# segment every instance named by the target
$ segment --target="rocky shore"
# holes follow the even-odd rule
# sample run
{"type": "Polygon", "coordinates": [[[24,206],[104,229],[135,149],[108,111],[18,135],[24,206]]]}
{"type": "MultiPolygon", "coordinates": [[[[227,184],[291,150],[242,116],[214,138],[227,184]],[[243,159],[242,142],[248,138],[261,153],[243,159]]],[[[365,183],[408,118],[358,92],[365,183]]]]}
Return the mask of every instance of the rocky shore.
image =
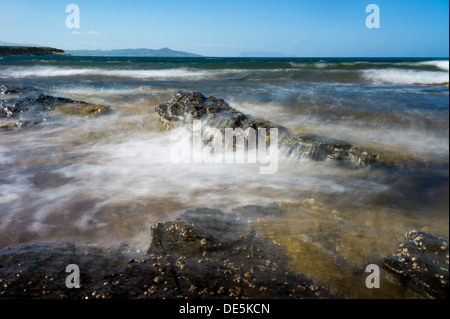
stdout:
{"type": "MultiPolygon", "coordinates": [[[[209,208],[183,210],[177,217],[157,223],[147,231],[152,243],[146,249],[129,247],[125,245],[107,247],[60,242],[56,243],[31,242],[0,248],[0,298],[82,298],[91,299],[128,298],[181,299],[210,298],[270,298],[295,299],[389,297],[434,298],[448,298],[449,280],[449,254],[448,241],[423,231],[409,231],[402,244],[389,227],[377,228],[378,221],[367,221],[367,212],[343,214],[337,210],[322,206],[312,198],[297,202],[279,202],[264,206],[248,206],[236,207],[229,213],[209,208]],[[374,263],[380,265],[384,278],[382,292],[370,291],[364,286],[366,265],[374,263]],[[80,288],[68,288],[66,266],[76,264],[80,270],[80,288]],[[376,247],[382,235],[384,247],[376,247]]],[[[222,130],[227,128],[279,130],[280,150],[294,160],[307,159],[350,168],[390,167],[391,163],[380,154],[347,142],[310,134],[294,134],[283,126],[245,114],[232,107],[223,100],[193,92],[177,92],[172,101],[157,106],[155,110],[164,124],[170,128],[192,123],[196,119],[202,120],[205,125],[222,130]]],[[[0,85],[0,128],[15,131],[29,127],[36,127],[62,114],[89,118],[112,113],[111,107],[67,98],[51,96],[34,87],[0,85]]]]}
{"type": "Polygon", "coordinates": [[[217,210],[201,208],[184,211],[176,219],[156,224],[151,231],[152,242],[147,252],[135,251],[126,246],[106,249],[101,247],[79,246],[68,243],[35,243],[12,246],[0,250],[0,297],[5,298],[325,298],[330,297],[328,292],[303,276],[290,272],[287,266],[288,259],[282,248],[260,237],[257,231],[248,224],[248,218],[244,216],[247,208],[242,208],[243,214],[226,214],[217,210]],[[65,269],[68,264],[77,264],[80,269],[81,288],[68,289],[65,284],[66,276],[65,269]]]}
{"type": "MultiPolygon", "coordinates": [[[[317,280],[307,277],[297,270],[293,271],[289,264],[292,259],[282,245],[273,242],[261,233],[254,221],[258,218],[279,218],[284,212],[276,204],[265,207],[259,206],[239,207],[228,213],[206,208],[193,209],[184,211],[176,218],[154,225],[149,234],[152,238],[151,244],[147,251],[135,250],[125,245],[109,248],[90,246],[80,246],[68,243],[29,243],[7,247],[0,250],[0,298],[131,298],[179,299],[256,298],[308,299],[313,298],[341,298],[346,297],[319,284],[317,280]],[[80,268],[80,288],[66,288],[66,265],[75,264],[80,268]]],[[[384,266],[408,289],[425,298],[448,298],[448,242],[426,233],[411,232],[407,234],[405,242],[400,245],[399,252],[385,258],[384,266]]]]}
{"type": "Polygon", "coordinates": [[[82,101],[74,100],[67,98],[49,96],[39,89],[34,87],[0,85],[0,129],[11,130],[28,127],[45,122],[49,118],[58,116],[58,113],[87,117],[91,117],[103,114],[109,114],[112,110],[110,107],[102,105],[89,103],[82,101]]]}
{"type": "Polygon", "coordinates": [[[406,234],[404,243],[400,244],[397,253],[385,258],[383,266],[389,271],[398,276],[402,282],[421,295],[425,297],[447,299],[449,298],[449,245],[448,241],[438,238],[428,233],[423,232],[411,231],[406,234]]]}
{"type": "Polygon", "coordinates": [[[196,92],[187,92],[179,91],[175,95],[172,101],[159,105],[155,110],[160,116],[163,123],[170,127],[191,123],[194,120],[201,120],[204,125],[216,128],[220,130],[227,128],[235,129],[240,128],[244,130],[251,128],[256,130],[259,128],[265,128],[268,135],[272,127],[278,129],[280,150],[295,159],[305,158],[317,161],[324,161],[347,167],[353,167],[374,166],[381,165],[381,161],[379,161],[379,155],[371,151],[362,149],[344,141],[335,140],[313,135],[301,134],[292,134],[287,128],[264,119],[259,119],[243,113],[233,108],[222,99],[218,99],[212,96],[206,97],[200,93],[196,92]]]}
{"type": "Polygon", "coordinates": [[[201,120],[203,126],[218,129],[223,132],[225,128],[246,130],[250,128],[255,129],[261,128],[266,129],[268,141],[270,128],[278,128],[279,140],[279,150],[293,160],[298,161],[303,159],[331,163],[329,164],[347,168],[374,168],[407,167],[422,167],[434,164],[400,154],[383,153],[344,141],[317,135],[291,132],[287,128],[266,119],[257,118],[243,113],[232,107],[222,99],[211,96],[207,97],[197,92],[179,91],[174,96],[172,101],[164,103],[156,107],[155,111],[159,114],[161,122],[169,129],[193,123],[194,120],[201,120]]]}
{"type": "MultiPolygon", "coordinates": [[[[201,120],[203,125],[218,129],[222,131],[226,128],[246,130],[250,128],[256,130],[260,128],[266,129],[267,136],[266,140],[269,141],[270,128],[277,128],[279,137],[279,151],[295,161],[304,159],[323,162],[347,168],[364,168],[428,166],[433,164],[398,154],[385,154],[344,141],[312,134],[294,133],[281,125],[276,124],[266,119],[255,118],[232,107],[223,100],[211,96],[207,97],[200,93],[179,91],[174,96],[172,101],[161,104],[155,108],[161,122],[169,129],[189,124],[196,120],[201,120]]],[[[0,130],[17,130],[48,122],[62,115],[76,116],[86,118],[109,114],[113,111],[111,107],[68,98],[50,96],[38,88],[23,86],[0,85],[0,130]]]]}

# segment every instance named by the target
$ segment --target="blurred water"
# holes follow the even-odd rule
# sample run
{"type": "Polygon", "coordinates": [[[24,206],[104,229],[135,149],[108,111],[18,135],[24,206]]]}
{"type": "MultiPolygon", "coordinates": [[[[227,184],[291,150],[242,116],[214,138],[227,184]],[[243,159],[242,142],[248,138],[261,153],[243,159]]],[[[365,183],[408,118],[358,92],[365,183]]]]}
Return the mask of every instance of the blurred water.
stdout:
{"type": "MultiPolygon", "coordinates": [[[[387,211],[395,217],[399,234],[410,227],[429,227],[436,235],[448,236],[448,184],[449,126],[448,89],[441,85],[412,85],[411,81],[426,84],[448,81],[448,61],[417,59],[201,59],[49,57],[36,59],[32,57],[4,57],[0,62],[0,84],[37,86],[49,94],[109,105],[115,110],[113,114],[88,120],[71,116],[59,117],[50,123],[44,123],[28,130],[0,133],[0,247],[27,241],[66,241],[107,245],[123,242],[145,248],[149,245],[151,225],[165,218],[175,216],[181,209],[204,206],[229,211],[234,207],[251,204],[264,205],[276,201],[298,201],[313,198],[331,209],[344,209],[348,212],[360,212],[365,217],[387,211]],[[154,111],[156,106],[171,99],[178,89],[197,91],[225,99],[233,108],[284,126],[293,131],[306,132],[343,140],[379,151],[391,152],[394,156],[413,157],[430,165],[419,168],[405,167],[389,170],[351,170],[309,161],[293,162],[281,156],[277,175],[259,175],[258,165],[205,164],[175,164],[170,161],[170,151],[173,145],[154,111]]],[[[381,222],[373,227],[380,229],[393,226],[381,222]]],[[[379,240],[392,241],[389,236],[379,240]]]]}

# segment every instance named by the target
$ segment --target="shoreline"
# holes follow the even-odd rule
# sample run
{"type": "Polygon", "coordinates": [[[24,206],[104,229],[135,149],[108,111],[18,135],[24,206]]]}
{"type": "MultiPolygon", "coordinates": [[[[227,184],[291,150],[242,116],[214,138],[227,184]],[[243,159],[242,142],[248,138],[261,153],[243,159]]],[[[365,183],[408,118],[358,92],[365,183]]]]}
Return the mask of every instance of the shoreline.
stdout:
{"type": "Polygon", "coordinates": [[[383,289],[349,288],[344,284],[357,279],[363,282],[367,275],[362,271],[344,279],[341,286],[319,280],[289,266],[291,257],[284,248],[261,234],[256,218],[281,215],[280,206],[271,205],[266,207],[250,206],[236,208],[233,213],[226,214],[214,209],[203,208],[186,210],[175,218],[154,225],[151,230],[152,243],[146,252],[124,245],[105,248],[91,245],[74,245],[66,242],[17,244],[0,249],[0,298],[75,299],[114,299],[119,298],[142,299],[340,299],[378,299],[394,293],[390,298],[416,298],[448,299],[448,272],[442,271],[442,267],[448,267],[448,241],[437,238],[428,233],[412,231],[405,234],[405,242],[399,244],[398,252],[382,258],[383,289]],[[76,265],[80,270],[80,289],[74,289],[68,286],[66,280],[69,275],[66,271],[67,265],[76,265]],[[422,265],[427,265],[428,270],[421,270],[422,265]],[[394,297],[396,291],[403,295],[394,297]],[[386,270],[393,275],[388,276],[386,270]]]}
{"type": "MultiPolygon", "coordinates": [[[[2,298],[208,298],[303,298],[394,299],[441,298],[448,287],[448,272],[443,274],[439,268],[448,269],[448,146],[447,90],[440,85],[410,85],[412,79],[433,83],[444,77],[441,70],[449,64],[437,61],[383,64],[384,69],[401,68],[389,77],[389,83],[373,83],[374,79],[388,79],[378,64],[354,62],[293,64],[282,61],[243,63],[225,60],[197,65],[195,72],[186,59],[175,63],[169,58],[163,66],[161,60],[117,59],[47,59],[43,66],[33,58],[6,58],[1,62],[0,107],[2,143],[0,147],[0,189],[1,199],[0,277],[4,282],[2,298]],[[202,129],[258,130],[277,128],[280,134],[280,160],[277,173],[269,176],[259,175],[257,165],[193,164],[174,164],[171,160],[170,127],[191,126],[193,120],[202,121],[202,129]],[[70,290],[65,285],[65,267],[70,264],[80,265],[82,290],[70,290]],[[379,290],[366,287],[367,267],[371,265],[378,265],[382,282],[379,290]],[[400,74],[407,83],[398,84],[400,74]]],[[[217,134],[212,134],[204,143],[210,147],[217,134]]],[[[266,144],[273,137],[266,135],[266,144]]]]}
{"type": "MultiPolygon", "coordinates": [[[[299,201],[280,201],[264,206],[247,205],[235,207],[230,213],[208,208],[184,209],[179,215],[142,230],[152,239],[148,249],[135,249],[123,244],[110,247],[59,242],[39,243],[38,239],[0,249],[0,277],[3,284],[0,289],[0,298],[93,298],[97,299],[122,298],[190,299],[243,298],[325,299],[342,298],[358,299],[375,298],[446,298],[448,289],[448,241],[432,235],[434,228],[415,232],[408,223],[398,226],[393,218],[392,224],[379,228],[370,221],[375,217],[371,211],[347,212],[327,206],[312,198],[299,201]],[[383,279],[383,290],[369,290],[363,283],[367,275],[364,271],[368,264],[378,265],[383,279]],[[70,289],[65,286],[65,266],[76,264],[81,270],[82,289],[70,289]],[[391,226],[400,227],[392,233],[391,226]]],[[[154,111],[168,128],[202,118],[211,127],[221,128],[278,127],[289,153],[307,154],[312,161],[323,162],[324,166],[335,166],[354,172],[368,170],[378,171],[394,169],[397,164],[390,162],[388,166],[378,154],[357,149],[352,151],[352,145],[342,141],[321,138],[313,135],[291,134],[286,128],[238,111],[221,99],[192,92],[177,92],[171,101],[157,106],[154,111]]],[[[15,122],[15,116],[29,116],[33,127],[28,132],[32,133],[42,117],[55,110],[68,116],[83,115],[85,119],[114,114],[115,110],[103,105],[46,95],[37,88],[4,86],[0,90],[5,97],[11,94],[16,98],[0,100],[5,105],[4,114],[15,122]],[[16,94],[24,94],[18,100],[16,94]]],[[[414,167],[414,161],[399,166],[414,167]]],[[[132,214],[133,206],[127,206],[132,214]]]]}

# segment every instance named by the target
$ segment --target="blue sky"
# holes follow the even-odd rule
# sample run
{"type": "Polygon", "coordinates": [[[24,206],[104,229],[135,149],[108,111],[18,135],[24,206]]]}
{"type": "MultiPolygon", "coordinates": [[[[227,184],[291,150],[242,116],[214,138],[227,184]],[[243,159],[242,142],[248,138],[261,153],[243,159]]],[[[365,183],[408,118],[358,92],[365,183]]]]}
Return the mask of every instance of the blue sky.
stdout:
{"type": "Polygon", "coordinates": [[[112,0],[32,0],[0,0],[0,41],[19,43],[33,43],[66,49],[166,48],[187,51],[209,56],[236,56],[245,51],[264,52],[281,52],[287,55],[327,57],[389,56],[448,57],[449,45],[449,2],[444,0],[259,0],[130,0],[126,1],[112,0]],[[379,5],[381,28],[368,30],[365,23],[367,15],[366,6],[373,3],[379,5]],[[66,6],[72,3],[80,7],[80,29],[68,29],[64,23],[68,15],[65,11],[66,6]]]}

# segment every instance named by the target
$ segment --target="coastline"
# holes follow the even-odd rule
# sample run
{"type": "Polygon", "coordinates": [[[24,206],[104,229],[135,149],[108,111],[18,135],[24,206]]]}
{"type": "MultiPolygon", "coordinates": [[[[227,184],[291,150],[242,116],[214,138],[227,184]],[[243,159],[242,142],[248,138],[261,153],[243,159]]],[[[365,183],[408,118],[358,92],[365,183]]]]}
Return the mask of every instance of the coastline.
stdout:
{"type": "Polygon", "coordinates": [[[55,48],[45,47],[39,47],[17,46],[0,46],[0,56],[70,56],[70,54],[66,54],[63,50],[55,48]]]}
{"type": "MultiPolygon", "coordinates": [[[[236,208],[232,214],[226,214],[216,210],[203,208],[184,211],[174,219],[154,225],[151,231],[152,242],[147,251],[123,245],[112,247],[74,245],[66,242],[52,243],[29,243],[6,247],[0,250],[0,273],[1,277],[0,298],[77,299],[233,299],[393,299],[448,299],[448,272],[440,269],[448,266],[448,242],[423,232],[407,232],[404,243],[399,243],[398,252],[383,258],[383,289],[372,290],[352,284],[354,280],[363,282],[367,274],[359,270],[353,276],[333,284],[311,276],[289,266],[291,256],[283,247],[262,235],[259,223],[255,218],[261,218],[263,213],[273,216],[283,214],[282,202],[268,207],[249,206],[236,208]],[[68,289],[66,266],[74,264],[81,269],[80,289],[68,289]]],[[[316,268],[330,267],[316,262],[316,268]]]]}

